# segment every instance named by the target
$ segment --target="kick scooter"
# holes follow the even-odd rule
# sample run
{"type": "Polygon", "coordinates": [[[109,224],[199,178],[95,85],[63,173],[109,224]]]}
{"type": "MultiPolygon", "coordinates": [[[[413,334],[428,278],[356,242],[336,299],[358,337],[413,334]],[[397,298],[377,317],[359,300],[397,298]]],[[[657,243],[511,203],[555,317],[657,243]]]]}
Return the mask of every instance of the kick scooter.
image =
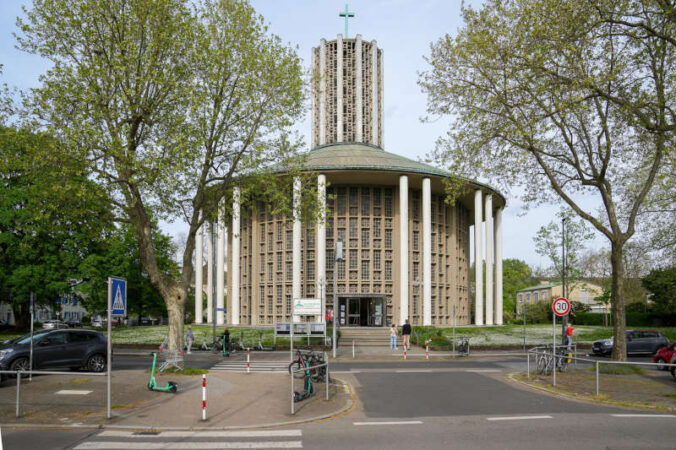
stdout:
{"type": "Polygon", "coordinates": [[[155,372],[157,356],[157,352],[152,352],[151,354],[153,357],[153,362],[150,381],[148,384],[148,389],[151,390],[165,392],[171,392],[176,393],[178,388],[178,384],[172,381],[168,381],[166,386],[163,387],[158,385],[155,378],[155,372]]]}
{"type": "MultiPolygon", "coordinates": [[[[306,372],[303,383],[305,390],[300,392],[294,392],[294,402],[298,402],[306,399],[313,395],[314,391],[314,387],[313,387],[309,370],[306,370],[306,372]]],[[[309,363],[306,360],[305,364],[307,369],[309,367],[309,363]]]]}

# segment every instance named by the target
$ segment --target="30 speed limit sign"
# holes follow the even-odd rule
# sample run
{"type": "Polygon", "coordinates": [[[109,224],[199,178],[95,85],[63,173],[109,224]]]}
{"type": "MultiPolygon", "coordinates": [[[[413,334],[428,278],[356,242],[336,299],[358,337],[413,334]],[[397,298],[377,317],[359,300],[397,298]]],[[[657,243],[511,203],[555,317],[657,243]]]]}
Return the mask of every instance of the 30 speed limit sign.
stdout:
{"type": "Polygon", "coordinates": [[[559,316],[563,316],[567,315],[570,311],[570,305],[569,301],[565,298],[558,298],[552,303],[552,308],[554,313],[559,316]]]}

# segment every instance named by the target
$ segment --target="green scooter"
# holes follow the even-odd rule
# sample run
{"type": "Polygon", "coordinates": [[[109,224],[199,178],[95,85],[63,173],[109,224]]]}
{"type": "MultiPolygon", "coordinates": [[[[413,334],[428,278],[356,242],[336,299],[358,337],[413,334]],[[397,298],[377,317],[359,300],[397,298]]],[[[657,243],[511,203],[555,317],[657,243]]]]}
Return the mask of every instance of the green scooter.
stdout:
{"type": "Polygon", "coordinates": [[[151,378],[148,384],[148,389],[151,390],[165,392],[171,392],[176,393],[178,388],[178,384],[172,381],[168,381],[166,386],[162,387],[157,385],[155,377],[155,372],[157,356],[157,352],[152,352],[151,354],[153,357],[153,363],[151,373],[151,378]]]}
{"type": "MultiPolygon", "coordinates": [[[[303,383],[304,390],[300,392],[295,391],[294,394],[294,399],[293,397],[294,402],[299,402],[306,399],[310,397],[314,394],[314,387],[312,384],[312,378],[309,370],[306,370],[303,383]]],[[[309,368],[309,364],[306,360],[306,368],[309,368]]]]}

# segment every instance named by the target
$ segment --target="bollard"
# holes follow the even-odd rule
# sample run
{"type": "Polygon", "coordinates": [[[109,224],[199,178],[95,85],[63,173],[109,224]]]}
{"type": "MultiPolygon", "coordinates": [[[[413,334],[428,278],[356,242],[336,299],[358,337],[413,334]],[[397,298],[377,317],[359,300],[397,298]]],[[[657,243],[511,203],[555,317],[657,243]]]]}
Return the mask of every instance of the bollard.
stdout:
{"type": "Polygon", "coordinates": [[[597,397],[600,393],[599,380],[599,363],[600,362],[596,361],[596,395],[597,397]]]}
{"type": "Polygon", "coordinates": [[[20,396],[21,376],[21,370],[17,371],[17,386],[16,407],[16,417],[19,418],[20,416],[20,396]]]}
{"type": "Polygon", "coordinates": [[[202,381],[202,421],[206,421],[206,376],[207,375],[203,374],[202,381]]]}
{"type": "Polygon", "coordinates": [[[352,356],[354,360],[355,357],[355,342],[353,339],[352,346],[352,356]]]}
{"type": "Polygon", "coordinates": [[[429,359],[429,340],[426,340],[425,345],[426,343],[426,359],[430,360],[429,359]]]}
{"type": "Polygon", "coordinates": [[[251,349],[247,348],[247,373],[250,373],[250,350],[251,349]]]}
{"type": "Polygon", "coordinates": [[[406,346],[404,344],[404,360],[406,360],[407,354],[406,346]]]}

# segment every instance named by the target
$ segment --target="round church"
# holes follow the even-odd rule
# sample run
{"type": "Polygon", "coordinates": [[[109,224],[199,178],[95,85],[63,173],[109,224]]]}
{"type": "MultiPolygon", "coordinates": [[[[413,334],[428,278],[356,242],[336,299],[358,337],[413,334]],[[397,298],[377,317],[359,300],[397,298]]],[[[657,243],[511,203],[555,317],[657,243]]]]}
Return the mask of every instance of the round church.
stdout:
{"type": "MultiPolygon", "coordinates": [[[[219,223],[215,278],[209,270],[208,285],[216,284],[214,300],[208,287],[206,321],[257,326],[300,320],[322,322],[332,314],[342,327],[382,327],[407,320],[414,325],[502,324],[502,212],[506,199],[492,187],[470,180],[459,180],[444,170],[386,151],[383,139],[383,53],[374,41],[364,41],[359,34],[352,40],[339,35],[334,41],[322,41],[312,52],[313,71],[312,144],[304,170],[316,175],[318,199],[326,215],[315,223],[302,223],[299,213],[289,220],[272,214],[266,205],[257,205],[255,213],[242,215],[237,189],[234,194],[232,215],[219,223]],[[293,317],[294,300],[303,298],[321,299],[321,313],[314,316],[293,317]],[[445,201],[445,180],[463,181],[466,194],[450,204],[445,201]],[[486,261],[476,265],[474,291],[470,281],[470,238],[474,243],[475,261],[486,261]],[[215,318],[211,316],[213,301],[219,309],[215,318]]],[[[196,323],[203,322],[202,289],[196,291],[196,323]]],[[[299,205],[300,180],[294,184],[294,205],[299,205]]],[[[201,253],[203,235],[200,231],[196,248],[201,253]]],[[[202,266],[197,264],[196,279],[202,280],[202,266]]]]}

